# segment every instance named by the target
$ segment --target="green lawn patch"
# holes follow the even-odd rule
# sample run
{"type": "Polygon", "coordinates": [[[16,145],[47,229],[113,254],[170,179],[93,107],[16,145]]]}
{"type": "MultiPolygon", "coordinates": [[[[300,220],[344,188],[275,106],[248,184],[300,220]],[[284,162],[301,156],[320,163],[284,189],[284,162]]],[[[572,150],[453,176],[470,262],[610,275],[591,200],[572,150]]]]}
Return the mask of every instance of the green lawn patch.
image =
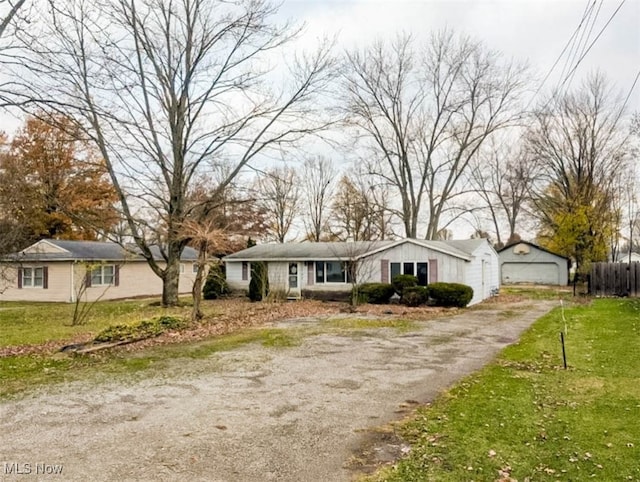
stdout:
{"type": "Polygon", "coordinates": [[[164,308],[146,300],[131,300],[129,301],[108,301],[96,303],[92,308],[84,324],[73,326],[72,321],[74,305],[67,303],[36,303],[14,302],[0,302],[0,329],[2,333],[0,340],[0,347],[23,345],[34,345],[56,340],[69,340],[80,335],[92,336],[111,326],[118,324],[128,324],[139,320],[153,318],[159,316],[170,316],[189,317],[190,307],[164,308]]]}
{"type": "Polygon", "coordinates": [[[561,309],[556,309],[536,322],[518,343],[505,349],[496,362],[463,381],[440,397],[430,406],[418,409],[414,418],[399,425],[398,430],[411,445],[411,453],[396,465],[371,476],[370,480],[400,481],[525,480],[537,481],[568,480],[640,480],[640,385],[637,381],[640,370],[640,299],[600,299],[588,304],[565,309],[567,324],[566,344],[569,369],[563,370],[559,334],[565,327],[561,309]]]}

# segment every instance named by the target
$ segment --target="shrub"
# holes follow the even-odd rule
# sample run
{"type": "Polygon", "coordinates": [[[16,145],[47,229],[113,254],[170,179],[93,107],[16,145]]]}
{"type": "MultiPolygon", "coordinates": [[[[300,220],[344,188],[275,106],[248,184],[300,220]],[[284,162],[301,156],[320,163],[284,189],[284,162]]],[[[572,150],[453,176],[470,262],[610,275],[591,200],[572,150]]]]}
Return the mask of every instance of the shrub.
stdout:
{"type": "Polygon", "coordinates": [[[416,276],[410,275],[396,275],[392,280],[392,284],[395,291],[400,297],[402,301],[404,291],[406,288],[413,287],[417,286],[418,280],[416,276]]]}
{"type": "Polygon", "coordinates": [[[425,304],[428,300],[429,294],[429,288],[422,286],[413,286],[405,288],[401,302],[406,306],[415,307],[425,304]]]}
{"type": "Polygon", "coordinates": [[[353,288],[358,292],[358,301],[363,303],[382,304],[388,304],[395,291],[392,285],[388,283],[366,283],[353,288]]]}
{"type": "Polygon", "coordinates": [[[473,289],[469,286],[457,283],[448,283],[438,282],[429,285],[429,295],[436,306],[449,307],[465,307],[471,300],[473,296],[473,289]]]}
{"type": "Polygon", "coordinates": [[[251,278],[249,286],[249,299],[254,302],[263,300],[268,295],[269,289],[267,268],[264,262],[251,262],[251,278]]]}
{"type": "Polygon", "coordinates": [[[210,266],[210,268],[203,289],[203,298],[209,300],[218,298],[229,293],[230,291],[225,278],[225,273],[222,265],[215,263],[210,266]]]}
{"type": "Polygon", "coordinates": [[[158,336],[166,331],[184,328],[188,325],[188,321],[182,318],[167,316],[162,316],[148,320],[142,320],[136,323],[130,325],[122,324],[113,325],[101,331],[94,339],[97,342],[113,342],[129,340],[149,338],[158,336]]]}

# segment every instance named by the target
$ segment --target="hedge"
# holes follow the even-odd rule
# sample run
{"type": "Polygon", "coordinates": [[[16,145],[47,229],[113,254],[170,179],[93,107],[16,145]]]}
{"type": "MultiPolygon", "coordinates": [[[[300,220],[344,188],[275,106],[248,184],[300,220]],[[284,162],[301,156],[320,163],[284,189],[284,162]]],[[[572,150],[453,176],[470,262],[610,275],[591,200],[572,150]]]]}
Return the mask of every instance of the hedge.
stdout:
{"type": "Polygon", "coordinates": [[[418,282],[417,276],[410,275],[398,275],[392,278],[392,284],[395,291],[400,297],[402,300],[403,294],[406,288],[413,287],[417,286],[418,282]]]}
{"type": "Polygon", "coordinates": [[[382,304],[388,304],[395,291],[393,286],[388,283],[366,283],[353,288],[358,292],[358,301],[363,303],[382,304]]]}
{"type": "Polygon", "coordinates": [[[420,286],[414,286],[405,288],[401,302],[405,305],[411,307],[415,307],[424,304],[428,301],[429,295],[429,291],[428,287],[420,286]]]}
{"type": "Polygon", "coordinates": [[[451,283],[437,282],[429,285],[429,295],[436,306],[447,307],[466,307],[473,297],[473,289],[469,286],[457,283],[451,283]]]}

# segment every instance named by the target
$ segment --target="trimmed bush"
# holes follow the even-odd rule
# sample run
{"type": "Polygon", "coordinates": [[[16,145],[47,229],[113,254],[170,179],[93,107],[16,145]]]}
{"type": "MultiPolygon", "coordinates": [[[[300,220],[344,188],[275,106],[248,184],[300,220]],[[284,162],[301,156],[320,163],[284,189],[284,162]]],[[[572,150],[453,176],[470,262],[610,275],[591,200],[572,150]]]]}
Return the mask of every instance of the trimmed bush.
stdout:
{"type": "Polygon", "coordinates": [[[400,297],[401,301],[406,288],[413,287],[417,286],[418,282],[417,276],[409,275],[396,275],[392,280],[392,285],[395,291],[400,297]]]}
{"type": "Polygon", "coordinates": [[[358,301],[363,303],[382,304],[388,304],[395,291],[393,285],[386,283],[365,283],[353,289],[358,291],[358,301]]]}
{"type": "Polygon", "coordinates": [[[436,306],[447,307],[466,307],[473,297],[473,289],[469,286],[457,283],[448,283],[438,282],[429,285],[429,295],[436,306]]]}
{"type": "Polygon", "coordinates": [[[405,305],[411,307],[416,307],[424,304],[428,301],[429,295],[429,288],[422,286],[414,286],[405,288],[401,302],[405,305]]]}
{"type": "Polygon", "coordinates": [[[266,264],[263,262],[251,262],[251,279],[249,285],[249,291],[248,295],[251,301],[255,302],[257,301],[261,301],[267,297],[269,290],[269,284],[266,264]]]}
{"type": "Polygon", "coordinates": [[[222,265],[215,263],[210,266],[206,281],[203,287],[203,298],[209,300],[216,299],[229,293],[230,291],[225,278],[225,273],[222,265]]]}

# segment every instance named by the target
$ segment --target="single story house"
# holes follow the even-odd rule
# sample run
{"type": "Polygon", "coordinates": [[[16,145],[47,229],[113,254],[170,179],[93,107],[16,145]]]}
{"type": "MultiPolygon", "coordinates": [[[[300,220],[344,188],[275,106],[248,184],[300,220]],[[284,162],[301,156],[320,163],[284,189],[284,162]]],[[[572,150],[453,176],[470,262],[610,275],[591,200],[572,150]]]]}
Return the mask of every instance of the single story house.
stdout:
{"type": "Polygon", "coordinates": [[[471,304],[484,300],[499,288],[499,267],[497,253],[485,239],[477,239],[454,241],[430,241],[406,238],[398,240],[347,242],[312,242],[257,245],[225,257],[227,282],[232,290],[248,290],[252,262],[265,262],[267,266],[270,289],[286,291],[288,297],[295,298],[300,297],[303,291],[351,291],[353,275],[359,283],[372,282],[390,282],[397,274],[409,274],[417,276],[420,285],[426,285],[437,281],[462,283],[473,287],[474,294],[471,304]]]}
{"type": "MultiPolygon", "coordinates": [[[[46,239],[40,241],[8,257],[9,262],[5,261],[3,280],[0,284],[0,301],[74,302],[78,299],[92,301],[98,299],[108,300],[142,296],[156,296],[162,294],[162,281],[151,269],[136,247],[126,249],[116,243],[46,239]]],[[[197,252],[192,248],[186,247],[182,255],[181,261],[179,289],[180,293],[190,293],[195,279],[197,252]]],[[[164,264],[159,250],[157,246],[151,248],[155,259],[164,264]]]]}
{"type": "Polygon", "coordinates": [[[502,248],[498,253],[501,271],[501,283],[506,284],[527,283],[553,285],[568,285],[569,275],[570,259],[547,250],[530,242],[522,241],[502,248]]]}
{"type": "Polygon", "coordinates": [[[640,254],[635,252],[626,252],[624,253],[618,253],[616,256],[615,262],[623,263],[636,262],[640,262],[640,254]]]}

